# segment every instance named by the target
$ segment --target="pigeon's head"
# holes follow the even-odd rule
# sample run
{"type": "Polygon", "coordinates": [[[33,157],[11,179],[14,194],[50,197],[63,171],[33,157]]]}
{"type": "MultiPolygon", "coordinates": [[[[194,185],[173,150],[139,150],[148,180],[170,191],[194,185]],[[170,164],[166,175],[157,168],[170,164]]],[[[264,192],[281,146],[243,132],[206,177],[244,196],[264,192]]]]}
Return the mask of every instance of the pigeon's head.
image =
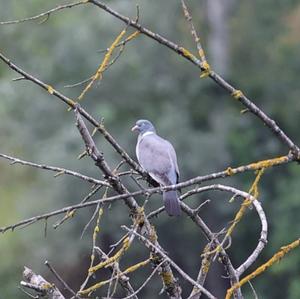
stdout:
{"type": "Polygon", "coordinates": [[[155,134],[155,129],[151,122],[147,120],[138,120],[135,125],[131,130],[133,131],[137,131],[141,134],[145,133],[146,132],[154,132],[155,134]]]}

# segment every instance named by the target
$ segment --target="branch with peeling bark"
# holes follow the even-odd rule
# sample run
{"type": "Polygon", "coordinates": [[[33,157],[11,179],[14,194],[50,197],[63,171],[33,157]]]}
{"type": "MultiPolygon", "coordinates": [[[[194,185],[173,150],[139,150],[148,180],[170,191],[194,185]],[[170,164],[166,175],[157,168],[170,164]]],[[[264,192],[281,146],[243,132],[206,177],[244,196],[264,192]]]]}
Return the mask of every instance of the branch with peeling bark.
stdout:
{"type": "Polygon", "coordinates": [[[30,269],[26,267],[24,267],[23,276],[24,281],[21,281],[20,284],[21,286],[32,290],[36,292],[36,294],[42,297],[47,296],[47,298],[52,299],[65,299],[65,298],[59,290],[54,284],[50,283],[44,279],[41,275],[35,273],[30,269]]]}

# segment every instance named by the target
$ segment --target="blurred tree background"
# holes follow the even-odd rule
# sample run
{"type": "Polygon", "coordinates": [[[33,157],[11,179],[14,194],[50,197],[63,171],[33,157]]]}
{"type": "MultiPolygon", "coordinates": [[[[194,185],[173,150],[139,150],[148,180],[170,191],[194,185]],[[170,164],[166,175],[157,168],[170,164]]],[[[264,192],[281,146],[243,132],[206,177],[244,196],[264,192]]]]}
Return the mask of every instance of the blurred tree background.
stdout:
{"type": "MultiPolygon", "coordinates": [[[[104,118],[106,127],[127,151],[135,158],[135,137],[129,130],[138,118],[152,119],[162,137],[166,136],[176,148],[182,180],[262,159],[286,154],[286,150],[253,114],[240,114],[241,106],[209,79],[199,79],[199,70],[164,47],[141,35],[127,45],[122,57],[105,73],[102,81],[87,94],[82,104],[97,119],[104,118]]],[[[300,93],[299,81],[300,65],[300,2],[295,0],[278,1],[264,0],[242,1],[194,1],[187,2],[213,68],[240,89],[268,114],[275,119],[294,141],[299,145],[300,93]]],[[[84,87],[67,88],[63,86],[81,81],[94,73],[104,55],[97,50],[106,49],[125,25],[91,4],[55,13],[44,23],[32,22],[0,27],[0,39],[1,51],[25,70],[75,99],[84,87]]],[[[74,117],[61,102],[27,81],[11,82],[17,75],[0,62],[0,151],[27,160],[73,169],[97,177],[101,176],[89,159],[76,160],[83,149],[82,141],[74,125],[74,117]]],[[[43,222],[0,235],[0,298],[26,298],[18,288],[23,266],[27,265],[47,278],[54,280],[42,262],[49,260],[73,288],[78,289],[87,272],[91,245],[91,229],[80,239],[81,232],[94,210],[79,211],[76,217],[55,230],[50,225],[60,218],[49,221],[46,238],[43,222]]],[[[52,174],[20,165],[10,166],[7,161],[0,160],[0,226],[79,202],[90,190],[91,186],[69,177],[53,178],[52,174]]],[[[266,260],[282,246],[299,237],[300,223],[300,177],[299,166],[293,164],[267,170],[260,185],[261,197],[270,226],[269,243],[253,269],[266,260]]],[[[163,214],[153,220],[157,227],[161,243],[175,261],[196,278],[201,260],[200,256],[206,239],[188,218],[173,219],[163,214]]],[[[194,51],[195,46],[182,12],[180,1],[169,0],[159,1],[138,0],[140,11],[140,22],[154,31],[194,51]]],[[[300,298],[300,250],[294,252],[252,282],[259,298],[300,298]]],[[[218,231],[232,219],[239,206],[240,201],[228,202],[229,198],[214,192],[195,196],[190,202],[195,206],[208,197],[212,202],[204,208],[201,215],[214,231],[218,231]]],[[[260,229],[256,213],[250,210],[234,232],[230,253],[235,266],[239,265],[256,246],[260,229]]],[[[17,19],[37,14],[58,5],[62,1],[22,0],[0,0],[0,21],[17,19]]],[[[101,246],[106,249],[121,236],[120,224],[129,223],[127,208],[119,202],[112,205],[109,212],[104,212],[99,238],[101,246]]],[[[213,288],[216,296],[223,297],[228,284],[225,278],[215,281],[215,273],[224,274],[221,266],[216,265],[211,270],[207,284],[208,289],[213,288]]],[[[118,11],[134,18],[136,14],[136,1],[126,0],[105,1],[118,11]]],[[[252,172],[225,180],[230,185],[247,190],[255,177],[252,172]]],[[[97,135],[96,140],[111,165],[117,165],[120,157],[97,135]]],[[[160,279],[156,277],[143,292],[142,298],[153,298],[153,292],[158,293],[161,287],[160,279]]],[[[135,245],[128,253],[126,264],[132,264],[131,259],[137,256],[141,259],[147,255],[142,246],[135,245]]],[[[147,206],[148,212],[161,205],[161,196],[156,196],[147,206]]],[[[246,298],[253,298],[249,285],[242,290],[246,298]]],[[[142,283],[145,273],[132,282],[135,287],[142,283]]],[[[97,274],[95,282],[102,277],[97,274]]]]}

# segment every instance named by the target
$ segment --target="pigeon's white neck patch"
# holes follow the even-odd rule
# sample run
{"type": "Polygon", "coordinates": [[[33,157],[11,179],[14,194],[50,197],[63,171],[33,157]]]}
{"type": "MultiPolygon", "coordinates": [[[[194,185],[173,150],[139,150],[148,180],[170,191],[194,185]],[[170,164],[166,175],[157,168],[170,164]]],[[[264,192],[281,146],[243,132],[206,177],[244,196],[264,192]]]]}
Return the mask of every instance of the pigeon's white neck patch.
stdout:
{"type": "Polygon", "coordinates": [[[144,137],[155,133],[151,131],[146,131],[148,132],[143,133],[141,137],[144,137]]]}

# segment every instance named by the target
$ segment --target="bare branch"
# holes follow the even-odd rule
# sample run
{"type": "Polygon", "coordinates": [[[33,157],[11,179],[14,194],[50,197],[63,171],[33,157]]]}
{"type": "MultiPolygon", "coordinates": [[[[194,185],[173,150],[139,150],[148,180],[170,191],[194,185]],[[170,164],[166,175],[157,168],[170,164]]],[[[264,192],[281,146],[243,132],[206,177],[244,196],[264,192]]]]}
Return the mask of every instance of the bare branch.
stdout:
{"type": "MultiPolygon", "coordinates": [[[[195,179],[190,180],[191,184],[198,183],[214,179],[227,177],[232,175],[250,170],[256,170],[262,168],[267,168],[273,166],[282,165],[294,161],[296,161],[300,158],[296,155],[292,154],[288,154],[288,155],[277,158],[261,161],[236,168],[229,168],[224,171],[204,176],[193,178],[195,179]]],[[[130,157],[124,150],[108,132],[103,125],[97,122],[93,117],[77,104],[77,108],[79,113],[86,118],[89,122],[95,126],[98,130],[113,147],[130,166],[136,171],[143,175],[151,184],[155,184],[152,178],[133,160],[130,157]]],[[[51,87],[33,76],[25,72],[0,53],[0,59],[6,63],[11,68],[25,77],[26,79],[31,81],[40,86],[51,94],[55,96],[67,104],[74,109],[75,107],[75,102],[68,98],[51,87]]],[[[179,184],[181,188],[186,186],[179,184]]]]}
{"type": "Polygon", "coordinates": [[[52,171],[56,173],[55,177],[57,177],[65,174],[73,176],[81,179],[90,183],[96,184],[97,185],[101,185],[105,186],[110,187],[110,184],[104,181],[101,181],[85,175],[81,174],[77,172],[66,169],[65,168],[55,167],[43,164],[39,164],[23,160],[7,155],[0,153],[0,157],[12,161],[11,165],[15,164],[19,164],[29,166],[36,168],[52,171]]]}
{"type": "Polygon", "coordinates": [[[0,22],[0,25],[4,25],[17,24],[22,23],[27,21],[31,21],[42,18],[42,17],[46,17],[47,20],[51,14],[58,11],[68,8],[70,8],[84,4],[87,4],[88,1],[86,0],[82,0],[82,1],[71,3],[64,5],[60,5],[54,8],[40,14],[30,17],[22,19],[10,21],[6,21],[0,22]]]}
{"type": "MultiPolygon", "coordinates": [[[[75,111],[76,125],[86,146],[86,149],[91,158],[95,161],[96,166],[100,168],[110,184],[120,196],[124,196],[124,201],[130,210],[132,215],[133,215],[134,225],[138,225],[139,229],[144,230],[145,235],[149,237],[153,241],[155,245],[160,246],[158,242],[156,232],[154,228],[147,219],[142,208],[138,205],[134,198],[120,180],[112,171],[104,159],[103,155],[97,148],[84,122],[78,109],[77,103],[75,106],[75,111]]],[[[165,290],[170,297],[181,298],[181,289],[173,274],[171,267],[168,263],[164,263],[161,268],[160,275],[164,284],[165,290]]],[[[163,260],[163,256],[156,252],[149,251],[153,254],[155,260],[159,263],[163,260]]],[[[152,250],[152,247],[148,248],[152,250]]]]}
{"type": "Polygon", "coordinates": [[[125,230],[137,236],[144,243],[148,246],[150,247],[157,252],[175,268],[182,277],[193,285],[200,289],[208,298],[213,299],[217,299],[213,295],[202,286],[200,285],[195,281],[186,273],[172,260],[156,245],[154,244],[149,240],[140,234],[129,228],[125,226],[122,226],[125,230]]]}
{"type": "Polygon", "coordinates": [[[69,291],[71,294],[75,296],[75,298],[79,298],[76,295],[76,294],[70,287],[63,279],[58,273],[50,264],[48,261],[45,261],[45,264],[58,280],[59,281],[61,282],[65,289],[69,291]]]}
{"type": "MultiPolygon", "coordinates": [[[[125,151],[117,142],[109,132],[105,129],[104,125],[96,121],[87,111],[82,108],[77,104],[76,106],[79,113],[91,123],[104,137],[113,147],[120,155],[133,169],[137,171],[145,177],[149,178],[149,181],[153,181],[147,173],[132,159],[130,157],[125,151]]],[[[56,90],[51,86],[45,83],[33,76],[27,73],[13,63],[0,52],[0,59],[9,66],[9,67],[23,76],[27,79],[38,85],[48,92],[51,95],[55,96],[61,100],[74,110],[75,108],[75,102],[61,93],[56,90]]]]}
{"type": "MultiPolygon", "coordinates": [[[[172,190],[173,186],[168,187],[152,188],[129,193],[122,194],[92,201],[78,204],[70,206],[48,213],[43,214],[38,216],[32,217],[9,226],[3,227],[0,228],[0,232],[4,233],[9,230],[13,230],[17,227],[20,227],[25,225],[32,224],[42,219],[47,219],[53,216],[77,209],[81,209],[90,206],[98,205],[100,203],[110,203],[118,200],[130,198],[134,200],[132,197],[137,195],[144,194],[151,194],[157,192],[161,192],[164,190],[172,190]]],[[[205,192],[211,190],[218,190],[231,192],[236,193],[237,189],[217,184],[191,190],[181,196],[181,199],[185,198],[193,194],[205,192]]],[[[181,201],[181,205],[185,210],[191,218],[193,220],[197,218],[197,215],[195,215],[194,210],[190,208],[181,201]]],[[[248,193],[237,190],[240,192],[239,195],[242,196],[248,193]]],[[[206,233],[207,237],[209,234],[209,229],[206,233]]],[[[152,212],[148,217],[153,217],[152,212]]],[[[159,212],[164,209],[160,207],[159,212]]],[[[210,232],[212,237],[213,234],[210,232]]]]}
{"type": "MultiPolygon", "coordinates": [[[[210,243],[206,245],[204,250],[204,256],[201,263],[201,267],[197,277],[197,283],[198,283],[203,286],[210,267],[210,265],[212,261],[213,255],[209,254],[205,254],[207,252],[214,250],[215,246],[215,244],[212,240],[210,243]]],[[[192,291],[188,299],[199,299],[201,296],[201,290],[194,286],[192,291]]]]}
{"type": "MultiPolygon", "coordinates": [[[[75,215],[76,209],[75,209],[67,211],[67,212],[63,218],[58,221],[54,224],[53,223],[53,228],[55,229],[61,225],[66,221],[69,219],[70,219],[75,215]]],[[[91,197],[99,191],[102,187],[101,185],[98,186],[93,188],[92,191],[87,194],[80,203],[84,203],[88,201],[91,197]]]]}
{"type": "MultiPolygon", "coordinates": [[[[300,160],[300,151],[298,147],[276,123],[239,90],[234,87],[211,69],[205,57],[204,52],[187,6],[185,0],[181,0],[184,14],[189,23],[191,33],[196,43],[199,54],[200,60],[188,50],[139,24],[139,10],[137,6],[137,19],[131,19],[119,13],[98,0],[81,0],[83,1],[58,6],[50,10],[29,18],[5,22],[0,22],[0,25],[20,23],[46,17],[44,21],[48,19],[51,13],[83,4],[90,3],[100,8],[125,23],[127,27],[119,34],[110,47],[106,50],[106,54],[95,75],[88,79],[89,83],[79,97],[81,98],[97,79],[101,79],[103,72],[117,60],[124,49],[126,43],[141,33],[161,44],[194,64],[202,72],[200,77],[209,77],[233,97],[245,106],[244,111],[249,111],[258,117],[272,132],[276,138],[288,147],[290,151],[287,155],[257,162],[235,168],[229,167],[225,170],[202,176],[198,176],[184,182],[174,185],[147,189],[134,177],[133,173],[141,174],[143,179],[156,187],[155,183],[151,178],[126,152],[106,129],[102,121],[98,122],[85,110],[81,106],[52,87],[24,71],[0,53],[0,59],[12,69],[22,75],[15,80],[28,80],[41,87],[49,93],[64,102],[75,112],[76,124],[86,147],[86,153],[94,160],[95,164],[104,175],[104,182],[66,169],[24,161],[0,153],[0,157],[20,164],[56,172],[56,176],[64,174],[72,175],[97,186],[81,203],[48,213],[30,218],[9,226],[0,228],[0,233],[18,227],[24,227],[40,220],[45,220],[45,232],[48,218],[63,213],[68,213],[55,226],[59,225],[72,216],[76,210],[90,206],[97,206],[88,226],[98,214],[97,222],[94,231],[90,267],[86,279],[77,294],[86,294],[105,284],[109,284],[107,296],[112,297],[115,292],[118,281],[127,292],[127,298],[137,298],[137,294],[148,282],[154,274],[158,271],[169,298],[181,299],[181,288],[173,273],[172,267],[178,271],[182,277],[193,285],[193,290],[189,298],[198,299],[203,292],[210,298],[216,298],[210,293],[203,286],[214,253],[218,254],[229,276],[231,287],[228,291],[227,296],[233,295],[236,299],[243,299],[240,287],[245,283],[271,265],[271,261],[265,264],[239,282],[240,276],[257,260],[267,241],[268,226],[266,217],[261,205],[257,200],[255,193],[241,191],[235,188],[218,184],[201,187],[197,186],[183,194],[180,198],[182,200],[193,195],[211,190],[216,190],[228,192],[246,199],[249,204],[253,204],[259,216],[261,227],[260,238],[255,249],[246,260],[235,270],[228,255],[224,243],[229,234],[220,242],[218,234],[214,234],[199,215],[199,211],[205,202],[195,209],[190,208],[187,204],[181,202],[182,209],[194,223],[198,226],[209,241],[208,248],[204,253],[201,268],[196,282],[167,256],[158,242],[156,231],[149,221],[150,218],[162,212],[165,208],[161,208],[146,216],[144,212],[144,206],[139,206],[135,199],[138,194],[148,197],[155,193],[171,190],[176,190],[220,178],[224,178],[243,172],[268,168],[300,160]],[[133,229],[125,228],[130,235],[122,239],[122,247],[112,256],[101,253],[105,260],[94,266],[94,260],[96,249],[96,236],[100,217],[102,213],[102,204],[110,203],[122,199],[129,209],[133,222],[133,229]],[[129,268],[134,269],[151,261],[154,265],[155,269],[138,290],[134,291],[128,281],[126,274],[130,273],[128,269],[122,272],[119,267],[119,260],[133,241],[136,235],[150,251],[150,258],[129,268]],[[132,169],[121,173],[117,173],[119,167],[111,168],[106,161],[103,154],[97,147],[84,122],[83,117],[95,127],[94,131],[98,130],[121,157],[132,169]],[[84,289],[93,273],[106,265],[114,272],[109,280],[100,282],[91,287],[84,289]],[[100,199],[87,202],[102,186],[113,188],[117,195],[109,197],[104,196],[100,199]],[[130,192],[123,182],[123,175],[130,175],[141,190],[130,192]],[[129,26],[137,30],[128,37],[121,41],[129,26]],[[120,46],[118,54],[111,60],[113,50],[120,46]]],[[[47,285],[40,285],[29,279],[21,284],[36,291],[41,296],[48,295],[45,286],[53,288],[53,292],[57,291],[57,298],[64,299],[56,287],[48,283],[40,276],[25,268],[30,278],[36,276],[44,280],[47,285]]],[[[276,256],[277,260],[293,247],[299,246],[299,239],[286,247],[286,252],[282,249],[276,256]]],[[[75,293],[49,265],[51,270],[61,283],[76,297],[75,293]]],[[[243,210],[247,210],[248,204],[243,210]]]]}
{"type": "MultiPolygon", "coordinates": [[[[220,251],[220,259],[225,268],[225,270],[228,274],[230,281],[231,285],[236,285],[239,281],[236,271],[233,266],[229,257],[225,250],[224,250],[217,237],[209,228],[201,218],[198,214],[195,214],[193,209],[192,209],[187,205],[185,203],[181,202],[181,207],[182,209],[190,218],[201,230],[207,239],[214,244],[214,248],[219,247],[220,251]]],[[[244,298],[243,297],[239,288],[237,288],[234,292],[234,298],[240,299],[244,298]]],[[[227,186],[219,185],[211,185],[213,186],[209,186],[213,189],[220,190],[222,190],[217,188],[223,188],[223,187],[227,188],[227,186]]],[[[207,190],[205,187],[204,188],[207,190]]]]}
{"type": "MultiPolygon", "coordinates": [[[[131,285],[129,281],[129,277],[128,277],[124,274],[121,275],[121,272],[118,261],[113,264],[115,265],[110,265],[107,267],[111,270],[112,274],[115,268],[116,272],[117,276],[118,274],[118,280],[120,284],[126,292],[128,296],[131,296],[131,298],[138,299],[134,290],[131,285]]],[[[109,256],[102,251],[101,248],[95,246],[95,251],[96,251],[102,256],[100,257],[104,257],[106,260],[109,259],[109,256]]]]}
{"type": "Polygon", "coordinates": [[[268,229],[267,220],[264,212],[261,205],[260,201],[255,200],[253,203],[258,214],[259,215],[262,226],[261,231],[260,238],[256,248],[254,250],[244,263],[239,266],[236,271],[237,271],[237,275],[240,277],[257,259],[259,255],[267,243],[267,235],[268,229]]]}
{"type": "Polygon", "coordinates": [[[191,34],[193,37],[197,46],[198,53],[202,64],[207,64],[206,59],[203,48],[202,47],[199,36],[198,35],[192,20],[192,17],[189,11],[185,2],[185,0],[181,0],[181,2],[184,14],[188,22],[189,22],[191,34]]]}
{"type": "MultiPolygon", "coordinates": [[[[296,144],[289,138],[277,124],[260,109],[248,98],[240,91],[235,88],[215,72],[209,69],[208,76],[212,79],[221,87],[225,90],[232,96],[238,100],[248,109],[262,121],[275,135],[275,136],[291,150],[296,159],[300,159],[300,150],[296,144]]],[[[155,33],[133,20],[119,13],[106,5],[102,2],[98,0],[89,0],[89,2],[104,10],[115,17],[132,27],[140,31],[141,33],[162,44],[191,62],[203,71],[207,73],[208,69],[207,64],[203,63],[185,48],[180,46],[156,33],[155,33]]]]}
{"type": "Polygon", "coordinates": [[[136,297],[137,294],[144,288],[154,275],[159,269],[165,261],[164,260],[159,264],[158,264],[152,272],[147,278],[143,284],[133,293],[127,296],[122,298],[123,299],[129,299],[135,297],[136,297]]]}
{"type": "Polygon", "coordinates": [[[254,278],[262,273],[267,269],[280,260],[288,253],[292,250],[296,248],[300,245],[300,239],[298,239],[285,246],[281,247],[281,249],[276,253],[272,256],[272,258],[245,277],[236,285],[232,286],[231,288],[227,290],[226,298],[224,299],[230,299],[232,294],[235,289],[240,287],[250,280],[254,278]]]}

